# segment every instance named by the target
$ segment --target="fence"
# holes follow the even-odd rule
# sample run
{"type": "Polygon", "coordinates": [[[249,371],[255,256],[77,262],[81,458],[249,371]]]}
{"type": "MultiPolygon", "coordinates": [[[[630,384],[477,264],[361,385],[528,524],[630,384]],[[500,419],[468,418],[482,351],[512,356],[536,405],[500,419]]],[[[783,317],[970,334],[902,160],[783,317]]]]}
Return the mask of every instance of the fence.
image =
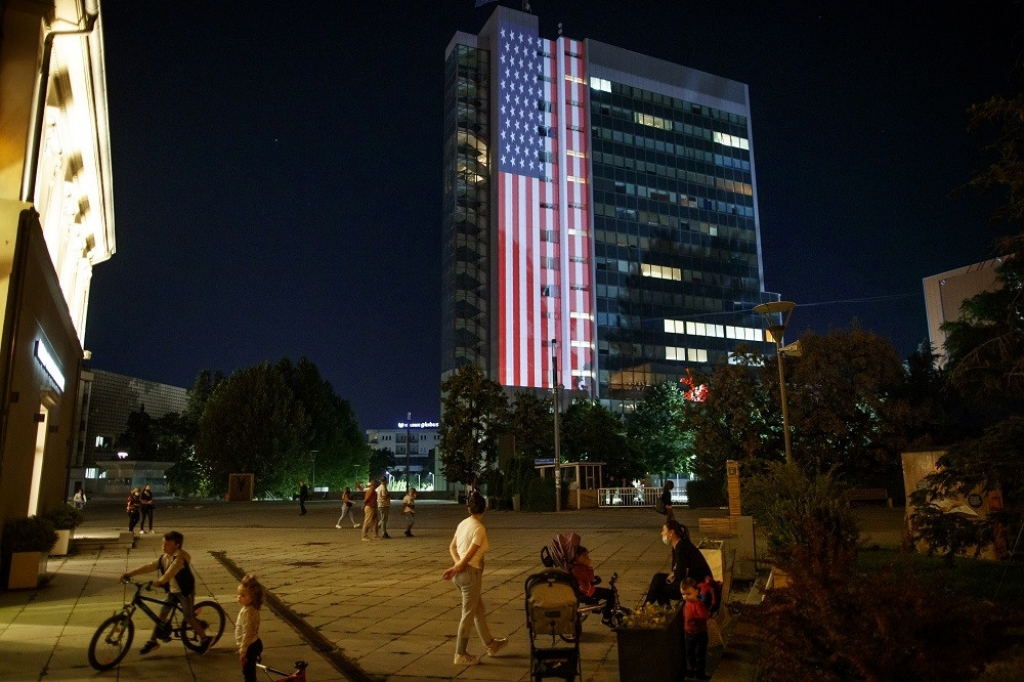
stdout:
{"type": "MultiPolygon", "coordinates": [[[[623,487],[601,488],[598,491],[598,507],[603,508],[633,508],[654,507],[662,492],[661,487],[637,486],[623,487]]],[[[677,488],[672,491],[672,505],[682,505],[688,502],[685,489],[681,490],[677,488]]]]}

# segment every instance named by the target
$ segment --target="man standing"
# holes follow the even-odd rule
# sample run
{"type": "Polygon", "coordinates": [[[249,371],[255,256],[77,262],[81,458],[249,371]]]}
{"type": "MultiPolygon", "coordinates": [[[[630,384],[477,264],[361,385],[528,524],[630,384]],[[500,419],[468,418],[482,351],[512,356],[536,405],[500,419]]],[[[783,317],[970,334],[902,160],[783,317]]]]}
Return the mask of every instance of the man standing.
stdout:
{"type": "Polygon", "coordinates": [[[372,533],[374,538],[379,538],[379,531],[378,527],[379,519],[378,513],[377,480],[371,480],[368,484],[364,497],[363,512],[364,510],[364,519],[362,531],[362,541],[370,541],[370,534],[372,533]]]}
{"type": "Polygon", "coordinates": [[[305,515],[307,512],[305,505],[305,503],[309,496],[308,488],[304,480],[300,482],[299,500],[300,504],[300,515],[305,515]]]}

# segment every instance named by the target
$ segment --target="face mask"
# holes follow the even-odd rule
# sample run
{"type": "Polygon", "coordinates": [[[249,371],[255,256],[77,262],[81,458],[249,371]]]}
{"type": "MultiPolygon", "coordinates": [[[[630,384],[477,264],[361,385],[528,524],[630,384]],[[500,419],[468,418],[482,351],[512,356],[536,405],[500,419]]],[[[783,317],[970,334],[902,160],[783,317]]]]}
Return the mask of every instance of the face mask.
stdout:
{"type": "Polygon", "coordinates": [[[665,545],[669,545],[670,543],[669,537],[666,535],[662,535],[662,540],[665,545]]]}

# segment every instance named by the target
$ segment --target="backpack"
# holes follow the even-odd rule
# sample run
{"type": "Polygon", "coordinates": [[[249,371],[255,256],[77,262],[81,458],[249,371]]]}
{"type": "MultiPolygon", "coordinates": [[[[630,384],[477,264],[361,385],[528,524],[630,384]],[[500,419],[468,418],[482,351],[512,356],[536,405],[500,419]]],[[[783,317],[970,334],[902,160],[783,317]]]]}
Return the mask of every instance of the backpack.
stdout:
{"type": "MultiPolygon", "coordinates": [[[[174,575],[174,579],[182,595],[187,595],[194,594],[195,588],[195,577],[186,560],[182,569],[174,575]]],[[[159,563],[162,574],[166,570],[163,565],[163,557],[161,557],[159,563]]],[[[164,585],[165,591],[170,592],[170,584],[164,585]]]]}
{"type": "Polygon", "coordinates": [[[720,610],[723,590],[724,586],[722,582],[715,580],[709,576],[703,583],[698,586],[701,598],[708,610],[709,615],[713,616],[720,610]]]}

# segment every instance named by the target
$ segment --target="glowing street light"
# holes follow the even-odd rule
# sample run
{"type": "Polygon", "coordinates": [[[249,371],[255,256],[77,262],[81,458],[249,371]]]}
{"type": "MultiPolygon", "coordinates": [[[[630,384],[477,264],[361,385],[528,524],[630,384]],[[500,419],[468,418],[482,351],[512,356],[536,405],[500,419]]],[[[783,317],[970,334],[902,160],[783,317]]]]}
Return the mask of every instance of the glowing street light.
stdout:
{"type": "Polygon", "coordinates": [[[796,306],[795,302],[785,301],[775,301],[754,306],[753,311],[762,315],[767,323],[767,329],[773,339],[777,352],[784,431],[785,454],[787,463],[792,463],[791,441],[790,434],[786,388],[784,370],[784,353],[782,345],[783,337],[793,310],[796,306]],[[776,315],[783,315],[782,324],[777,324],[776,315]]]}

